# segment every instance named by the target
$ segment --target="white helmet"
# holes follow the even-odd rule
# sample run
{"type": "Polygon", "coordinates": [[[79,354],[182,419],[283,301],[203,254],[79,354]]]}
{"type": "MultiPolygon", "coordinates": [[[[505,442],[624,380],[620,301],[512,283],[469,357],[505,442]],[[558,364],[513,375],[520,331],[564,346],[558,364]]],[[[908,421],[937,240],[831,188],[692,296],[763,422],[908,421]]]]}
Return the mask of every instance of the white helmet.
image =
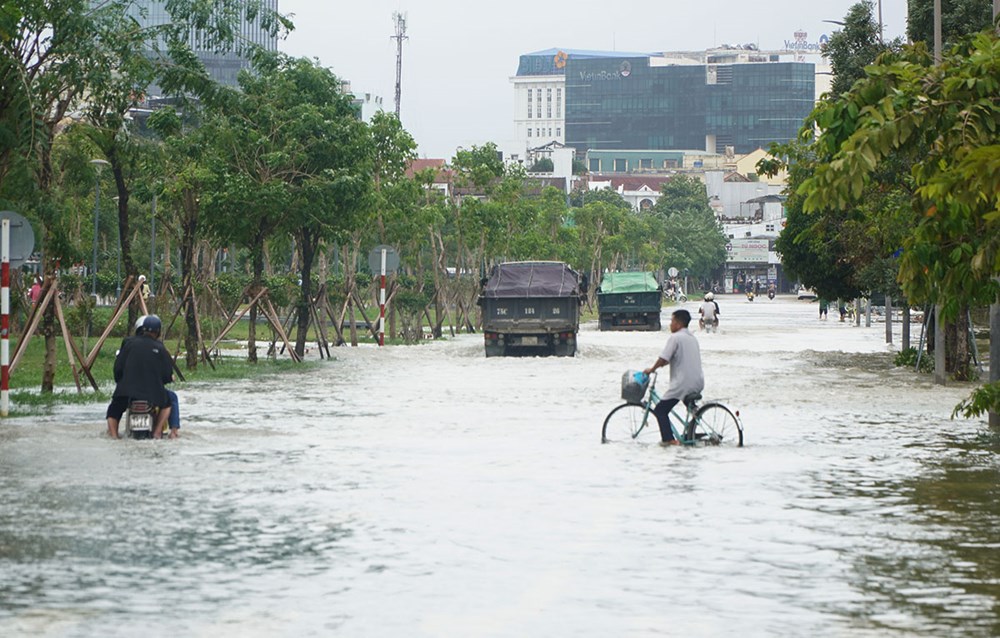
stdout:
{"type": "Polygon", "coordinates": [[[706,301],[710,301],[714,300],[714,293],[710,292],[709,292],[705,294],[704,298],[706,301]]]}
{"type": "Polygon", "coordinates": [[[137,320],[134,325],[134,334],[138,335],[142,333],[144,327],[144,323],[146,319],[146,315],[141,315],[137,320]]]}

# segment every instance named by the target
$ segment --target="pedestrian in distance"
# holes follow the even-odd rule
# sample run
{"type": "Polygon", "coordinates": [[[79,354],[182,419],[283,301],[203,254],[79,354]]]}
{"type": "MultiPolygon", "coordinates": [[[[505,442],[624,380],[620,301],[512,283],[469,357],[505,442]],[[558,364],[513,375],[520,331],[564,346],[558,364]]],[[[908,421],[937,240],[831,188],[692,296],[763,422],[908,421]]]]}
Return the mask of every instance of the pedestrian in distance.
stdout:
{"type": "Polygon", "coordinates": [[[827,317],[828,313],[829,303],[826,299],[820,298],[819,301],[819,319],[824,321],[827,317]]]}
{"type": "Polygon", "coordinates": [[[653,410],[661,432],[661,446],[679,445],[670,427],[669,412],[689,393],[700,393],[704,387],[704,378],[699,345],[696,337],[688,329],[691,319],[690,313],[683,308],[672,312],[670,327],[671,334],[655,363],[643,371],[647,376],[663,366],[670,365],[670,379],[669,386],[653,410]]]}

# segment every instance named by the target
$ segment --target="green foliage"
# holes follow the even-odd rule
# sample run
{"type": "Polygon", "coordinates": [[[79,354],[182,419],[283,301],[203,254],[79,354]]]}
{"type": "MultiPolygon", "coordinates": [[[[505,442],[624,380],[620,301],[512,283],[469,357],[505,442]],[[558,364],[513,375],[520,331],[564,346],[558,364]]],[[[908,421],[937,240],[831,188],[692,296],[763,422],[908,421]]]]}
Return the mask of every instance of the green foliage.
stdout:
{"type": "Polygon", "coordinates": [[[823,48],[823,55],[829,59],[833,74],[831,91],[834,96],[844,95],[859,80],[865,77],[864,68],[875,62],[877,56],[886,51],[899,48],[902,44],[897,40],[884,45],[879,39],[879,25],[873,13],[873,1],[865,0],[852,6],[845,17],[842,29],[835,31],[823,48]]]}
{"type": "Polygon", "coordinates": [[[223,305],[228,309],[234,308],[241,300],[243,293],[250,282],[250,276],[241,273],[231,272],[225,272],[217,275],[213,283],[215,291],[223,305]]]}
{"type": "Polygon", "coordinates": [[[653,208],[653,213],[661,218],[663,223],[661,233],[666,261],[663,265],[686,270],[693,276],[706,277],[725,263],[727,239],[719,222],[709,204],[705,185],[696,178],[681,175],[670,180],[662,188],[663,195],[653,208]]]}
{"type": "Polygon", "coordinates": [[[959,415],[967,419],[978,417],[991,412],[1000,413],[1000,382],[993,383],[984,385],[976,389],[965,399],[958,404],[953,411],[952,419],[959,415]]]}
{"type": "MultiPolygon", "coordinates": [[[[916,368],[918,356],[921,354],[916,348],[909,347],[903,349],[894,356],[894,364],[898,367],[904,367],[912,369],[916,368]]],[[[926,373],[931,373],[934,369],[934,364],[933,357],[925,353],[920,358],[920,363],[919,372],[926,373]]]]}
{"type": "Polygon", "coordinates": [[[921,45],[867,69],[869,77],[842,98],[819,106],[805,127],[818,126],[822,132],[816,144],[820,158],[813,175],[802,182],[797,191],[804,197],[804,211],[848,210],[862,200],[879,174],[879,167],[890,158],[903,156],[911,162],[914,190],[910,231],[903,234],[899,278],[908,299],[915,303],[943,303],[946,317],[954,317],[961,307],[992,302],[998,291],[991,277],[1000,272],[1000,200],[983,194],[1000,192],[1000,146],[997,142],[1000,112],[996,104],[1000,81],[1000,42],[993,34],[982,34],[950,52],[941,65],[935,66],[921,45]]]}
{"type": "Polygon", "coordinates": [[[530,172],[553,172],[554,168],[554,165],[552,160],[548,158],[542,158],[535,162],[528,170],[530,172]]]}
{"type": "MultiPolygon", "coordinates": [[[[991,27],[992,21],[991,0],[942,0],[942,38],[946,48],[963,38],[991,27]]],[[[933,12],[934,0],[907,0],[907,37],[912,42],[923,42],[929,50],[933,48],[933,12]]]]}

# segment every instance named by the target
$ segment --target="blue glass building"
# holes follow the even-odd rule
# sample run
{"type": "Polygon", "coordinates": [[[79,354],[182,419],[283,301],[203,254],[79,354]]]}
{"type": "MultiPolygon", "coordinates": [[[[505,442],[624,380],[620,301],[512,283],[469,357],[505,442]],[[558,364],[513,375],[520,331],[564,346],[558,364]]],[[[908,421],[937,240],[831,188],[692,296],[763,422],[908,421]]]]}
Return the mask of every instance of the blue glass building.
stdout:
{"type": "Polygon", "coordinates": [[[746,154],[775,142],[786,142],[794,138],[816,102],[815,67],[811,62],[780,61],[778,56],[759,55],[747,56],[751,61],[731,63],[728,58],[707,56],[705,64],[674,63],[668,57],[640,54],[545,51],[521,56],[515,85],[537,78],[564,85],[564,143],[575,148],[580,156],[592,149],[699,150],[724,154],[730,146],[735,154],[746,154]]]}

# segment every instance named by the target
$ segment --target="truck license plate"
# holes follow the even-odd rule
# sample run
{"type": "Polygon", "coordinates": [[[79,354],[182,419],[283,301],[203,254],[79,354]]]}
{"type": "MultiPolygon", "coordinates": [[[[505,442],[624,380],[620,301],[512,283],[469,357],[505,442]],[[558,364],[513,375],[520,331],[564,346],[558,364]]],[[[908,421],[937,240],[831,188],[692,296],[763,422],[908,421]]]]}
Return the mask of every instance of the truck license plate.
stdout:
{"type": "Polygon", "coordinates": [[[526,346],[538,346],[538,336],[525,336],[521,338],[521,345],[526,346]]]}

